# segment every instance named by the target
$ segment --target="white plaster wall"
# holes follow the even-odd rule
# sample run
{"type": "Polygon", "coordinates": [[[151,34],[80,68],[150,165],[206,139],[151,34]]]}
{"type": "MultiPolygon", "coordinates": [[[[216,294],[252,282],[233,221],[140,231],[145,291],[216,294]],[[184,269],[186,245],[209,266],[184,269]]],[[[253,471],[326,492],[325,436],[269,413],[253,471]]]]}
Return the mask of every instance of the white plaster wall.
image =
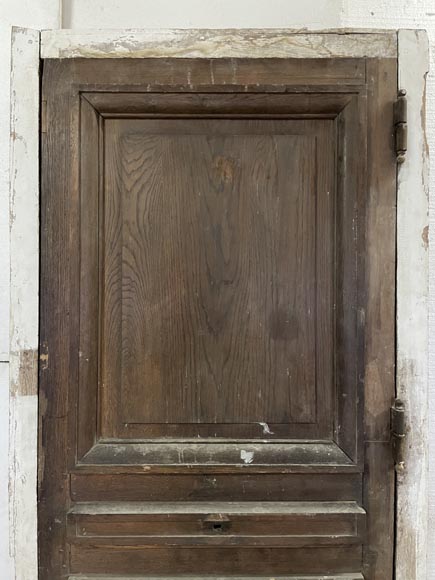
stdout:
{"type": "Polygon", "coordinates": [[[335,27],[338,23],[341,0],[304,0],[300,2],[285,0],[109,0],[63,0],[63,28],[70,28],[205,28],[258,28],[289,27],[293,28],[304,27],[316,28],[335,27]]]}

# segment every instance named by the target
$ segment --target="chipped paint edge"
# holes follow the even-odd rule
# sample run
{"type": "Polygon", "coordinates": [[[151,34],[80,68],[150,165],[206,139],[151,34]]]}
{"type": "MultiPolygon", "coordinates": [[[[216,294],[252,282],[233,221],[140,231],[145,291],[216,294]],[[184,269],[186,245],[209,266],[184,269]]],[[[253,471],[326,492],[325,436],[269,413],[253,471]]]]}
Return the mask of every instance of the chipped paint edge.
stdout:
{"type": "Polygon", "coordinates": [[[16,580],[37,580],[37,453],[38,413],[37,380],[39,273],[39,71],[40,31],[20,28],[12,28],[11,80],[10,186],[10,348],[9,411],[9,495],[10,551],[16,580]]]}
{"type": "Polygon", "coordinates": [[[312,31],[299,31],[284,29],[161,29],[136,30],[45,30],[41,32],[41,58],[48,58],[204,58],[304,58],[397,57],[397,37],[395,31],[348,31],[344,30],[312,31]]]}
{"type": "Polygon", "coordinates": [[[429,67],[429,50],[427,34],[420,30],[399,30],[398,35],[399,63],[398,72],[399,89],[406,88],[408,103],[408,149],[405,162],[398,171],[397,228],[397,357],[396,374],[397,396],[404,401],[408,414],[404,470],[397,474],[396,561],[396,580],[418,580],[427,577],[428,496],[428,235],[429,155],[425,132],[425,114],[426,78],[429,67]]]}

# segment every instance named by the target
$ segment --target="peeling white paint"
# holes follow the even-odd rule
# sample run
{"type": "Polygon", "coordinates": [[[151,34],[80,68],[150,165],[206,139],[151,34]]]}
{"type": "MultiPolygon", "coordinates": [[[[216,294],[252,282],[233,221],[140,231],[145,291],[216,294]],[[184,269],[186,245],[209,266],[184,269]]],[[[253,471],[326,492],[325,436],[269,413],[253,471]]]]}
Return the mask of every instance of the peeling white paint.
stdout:
{"type": "Polygon", "coordinates": [[[10,507],[9,511],[10,539],[10,551],[16,580],[37,580],[37,511],[36,507],[37,461],[37,435],[38,415],[36,354],[38,347],[39,194],[39,134],[39,32],[27,29],[14,29],[12,40],[10,177],[10,292],[10,346],[9,473],[10,507]]]}
{"type": "Polygon", "coordinates": [[[250,451],[247,451],[242,449],[240,452],[240,456],[241,460],[246,464],[249,464],[253,462],[254,458],[254,452],[250,451]]]}
{"type": "Polygon", "coordinates": [[[428,288],[428,250],[422,242],[421,235],[428,222],[428,152],[425,137],[425,104],[426,76],[429,66],[429,52],[426,33],[420,31],[399,31],[399,87],[407,89],[408,109],[408,150],[405,162],[400,166],[398,178],[397,247],[398,256],[397,277],[397,396],[403,400],[408,411],[408,422],[404,470],[398,474],[397,523],[396,580],[426,578],[426,558],[428,502],[428,434],[427,430],[428,408],[428,312],[427,308],[428,288]]]}
{"type": "Polygon", "coordinates": [[[43,58],[72,58],[76,57],[91,58],[163,58],[167,57],[178,58],[329,58],[366,57],[397,57],[397,41],[395,31],[389,34],[361,31],[357,33],[327,32],[304,34],[299,31],[278,29],[270,30],[263,29],[223,30],[148,29],[120,31],[114,30],[85,30],[81,31],[51,30],[41,32],[41,54],[43,58]]]}

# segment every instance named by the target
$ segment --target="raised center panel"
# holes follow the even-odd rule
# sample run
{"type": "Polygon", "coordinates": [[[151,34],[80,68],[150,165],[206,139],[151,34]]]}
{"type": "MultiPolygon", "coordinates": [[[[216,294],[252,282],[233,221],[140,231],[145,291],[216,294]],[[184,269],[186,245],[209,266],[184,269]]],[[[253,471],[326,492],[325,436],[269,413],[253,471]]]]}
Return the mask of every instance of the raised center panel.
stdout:
{"type": "Polygon", "coordinates": [[[100,292],[101,406],[102,435],[106,437],[126,435],[150,437],[306,437],[309,432],[323,438],[331,435],[330,401],[332,397],[334,341],[333,315],[334,149],[322,149],[328,136],[333,143],[333,121],[205,120],[139,120],[109,119],[104,122],[104,180],[101,232],[102,287],[100,292]]]}

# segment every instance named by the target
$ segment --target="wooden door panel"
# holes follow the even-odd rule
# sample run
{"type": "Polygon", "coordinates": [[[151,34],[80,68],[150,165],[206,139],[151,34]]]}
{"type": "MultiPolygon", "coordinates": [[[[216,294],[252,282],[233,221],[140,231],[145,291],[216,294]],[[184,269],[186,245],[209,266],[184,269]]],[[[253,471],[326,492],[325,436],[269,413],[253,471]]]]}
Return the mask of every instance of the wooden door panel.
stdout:
{"type": "MultiPolygon", "coordinates": [[[[316,400],[330,401],[333,381],[331,370],[333,340],[319,344],[315,337],[321,332],[333,338],[331,292],[332,273],[332,183],[320,182],[318,167],[334,161],[334,150],[322,150],[316,142],[316,132],[333,134],[333,121],[311,122],[235,121],[195,121],[106,121],[104,125],[105,151],[104,230],[102,308],[101,416],[103,437],[114,437],[132,425],[153,436],[242,436],[287,435],[286,425],[317,423],[317,410],[330,430],[315,435],[327,438],[332,429],[328,407],[316,408],[316,400]],[[292,135],[292,127],[303,123],[309,126],[298,128],[300,135],[292,135]],[[330,272],[321,285],[319,279],[325,271],[330,272]]],[[[291,436],[299,436],[294,425],[291,436]]]]}
{"type": "MultiPolygon", "coordinates": [[[[71,475],[71,499],[76,503],[101,501],[106,502],[139,501],[144,502],[166,501],[170,502],[179,501],[279,501],[353,501],[362,504],[362,497],[361,493],[362,479],[360,474],[300,473],[283,475],[264,473],[222,474],[211,468],[208,474],[177,474],[143,475],[144,468],[141,473],[107,473],[91,474],[75,473],[71,475]]],[[[205,471],[201,466],[200,471],[205,471]]]]}
{"type": "Polygon", "coordinates": [[[47,104],[48,131],[42,135],[41,348],[53,362],[41,369],[40,539],[40,580],[111,578],[190,577],[270,577],[361,580],[389,580],[392,568],[392,541],[388,535],[393,515],[392,470],[386,459],[387,440],[372,441],[370,433],[386,433],[380,422],[395,384],[386,370],[381,387],[373,371],[373,345],[394,340],[391,262],[394,257],[394,220],[380,221],[376,218],[381,189],[385,211],[394,206],[395,168],[391,150],[392,103],[396,88],[396,60],[338,59],[209,61],[184,59],[111,61],[76,59],[44,61],[43,97],[47,104]],[[384,264],[387,277],[384,285],[375,282],[384,264]],[[380,400],[379,414],[372,402],[380,400]]]}
{"type": "Polygon", "coordinates": [[[365,511],[355,502],[246,502],[238,504],[234,502],[194,502],[144,504],[140,502],[126,502],[116,507],[111,503],[90,503],[74,507],[69,514],[69,524],[72,538],[123,537],[133,539],[140,536],[152,538],[152,542],[173,545],[205,544],[216,545],[270,545],[274,546],[308,544],[312,545],[360,543],[364,532],[365,511]]]}
{"type": "Polygon", "coordinates": [[[310,120],[293,112],[309,106],[304,95],[254,95],[255,99],[231,95],[232,109],[247,120],[227,119],[228,95],[182,95],[190,119],[164,94],[131,104],[132,95],[113,95],[119,111],[116,115],[110,94],[88,93],[80,99],[82,151],[82,221],[101,225],[84,231],[81,259],[81,308],[86,314],[81,333],[81,359],[87,367],[80,382],[79,445],[82,457],[96,441],[149,440],[164,437],[181,440],[201,438],[334,440],[340,422],[340,437],[350,436],[346,454],[357,460],[356,415],[358,358],[338,357],[338,353],[362,348],[354,307],[339,308],[343,300],[342,282],[356,303],[357,241],[352,233],[352,222],[364,222],[358,195],[363,164],[351,159],[364,144],[364,135],[354,135],[336,122],[339,112],[350,126],[365,120],[364,100],[348,94],[310,95],[309,101],[321,120],[310,120]],[[345,195],[337,189],[336,162],[339,141],[354,164],[345,195]],[[333,405],[345,389],[348,413],[333,405]],[[280,120],[262,119],[261,103],[270,116],[275,109],[280,120]],[[134,108],[134,120],[126,117],[123,107],[134,108]],[[335,272],[347,259],[342,281],[335,272]],[[95,164],[102,164],[101,176],[95,177],[95,164]],[[202,118],[211,109],[213,119],[202,118]],[[98,116],[90,103],[100,107],[98,116]]]}
{"type": "Polygon", "coordinates": [[[143,573],[160,575],[171,574],[181,575],[192,574],[221,574],[236,575],[245,574],[252,577],[264,574],[312,574],[339,573],[358,568],[361,557],[361,547],[355,546],[288,548],[251,548],[229,547],[225,548],[195,547],[187,547],[181,548],[173,546],[164,547],[144,546],[139,543],[132,546],[115,543],[111,540],[109,544],[100,540],[83,544],[75,543],[71,546],[71,569],[74,574],[86,568],[89,573],[110,574],[139,574],[143,573]]]}

